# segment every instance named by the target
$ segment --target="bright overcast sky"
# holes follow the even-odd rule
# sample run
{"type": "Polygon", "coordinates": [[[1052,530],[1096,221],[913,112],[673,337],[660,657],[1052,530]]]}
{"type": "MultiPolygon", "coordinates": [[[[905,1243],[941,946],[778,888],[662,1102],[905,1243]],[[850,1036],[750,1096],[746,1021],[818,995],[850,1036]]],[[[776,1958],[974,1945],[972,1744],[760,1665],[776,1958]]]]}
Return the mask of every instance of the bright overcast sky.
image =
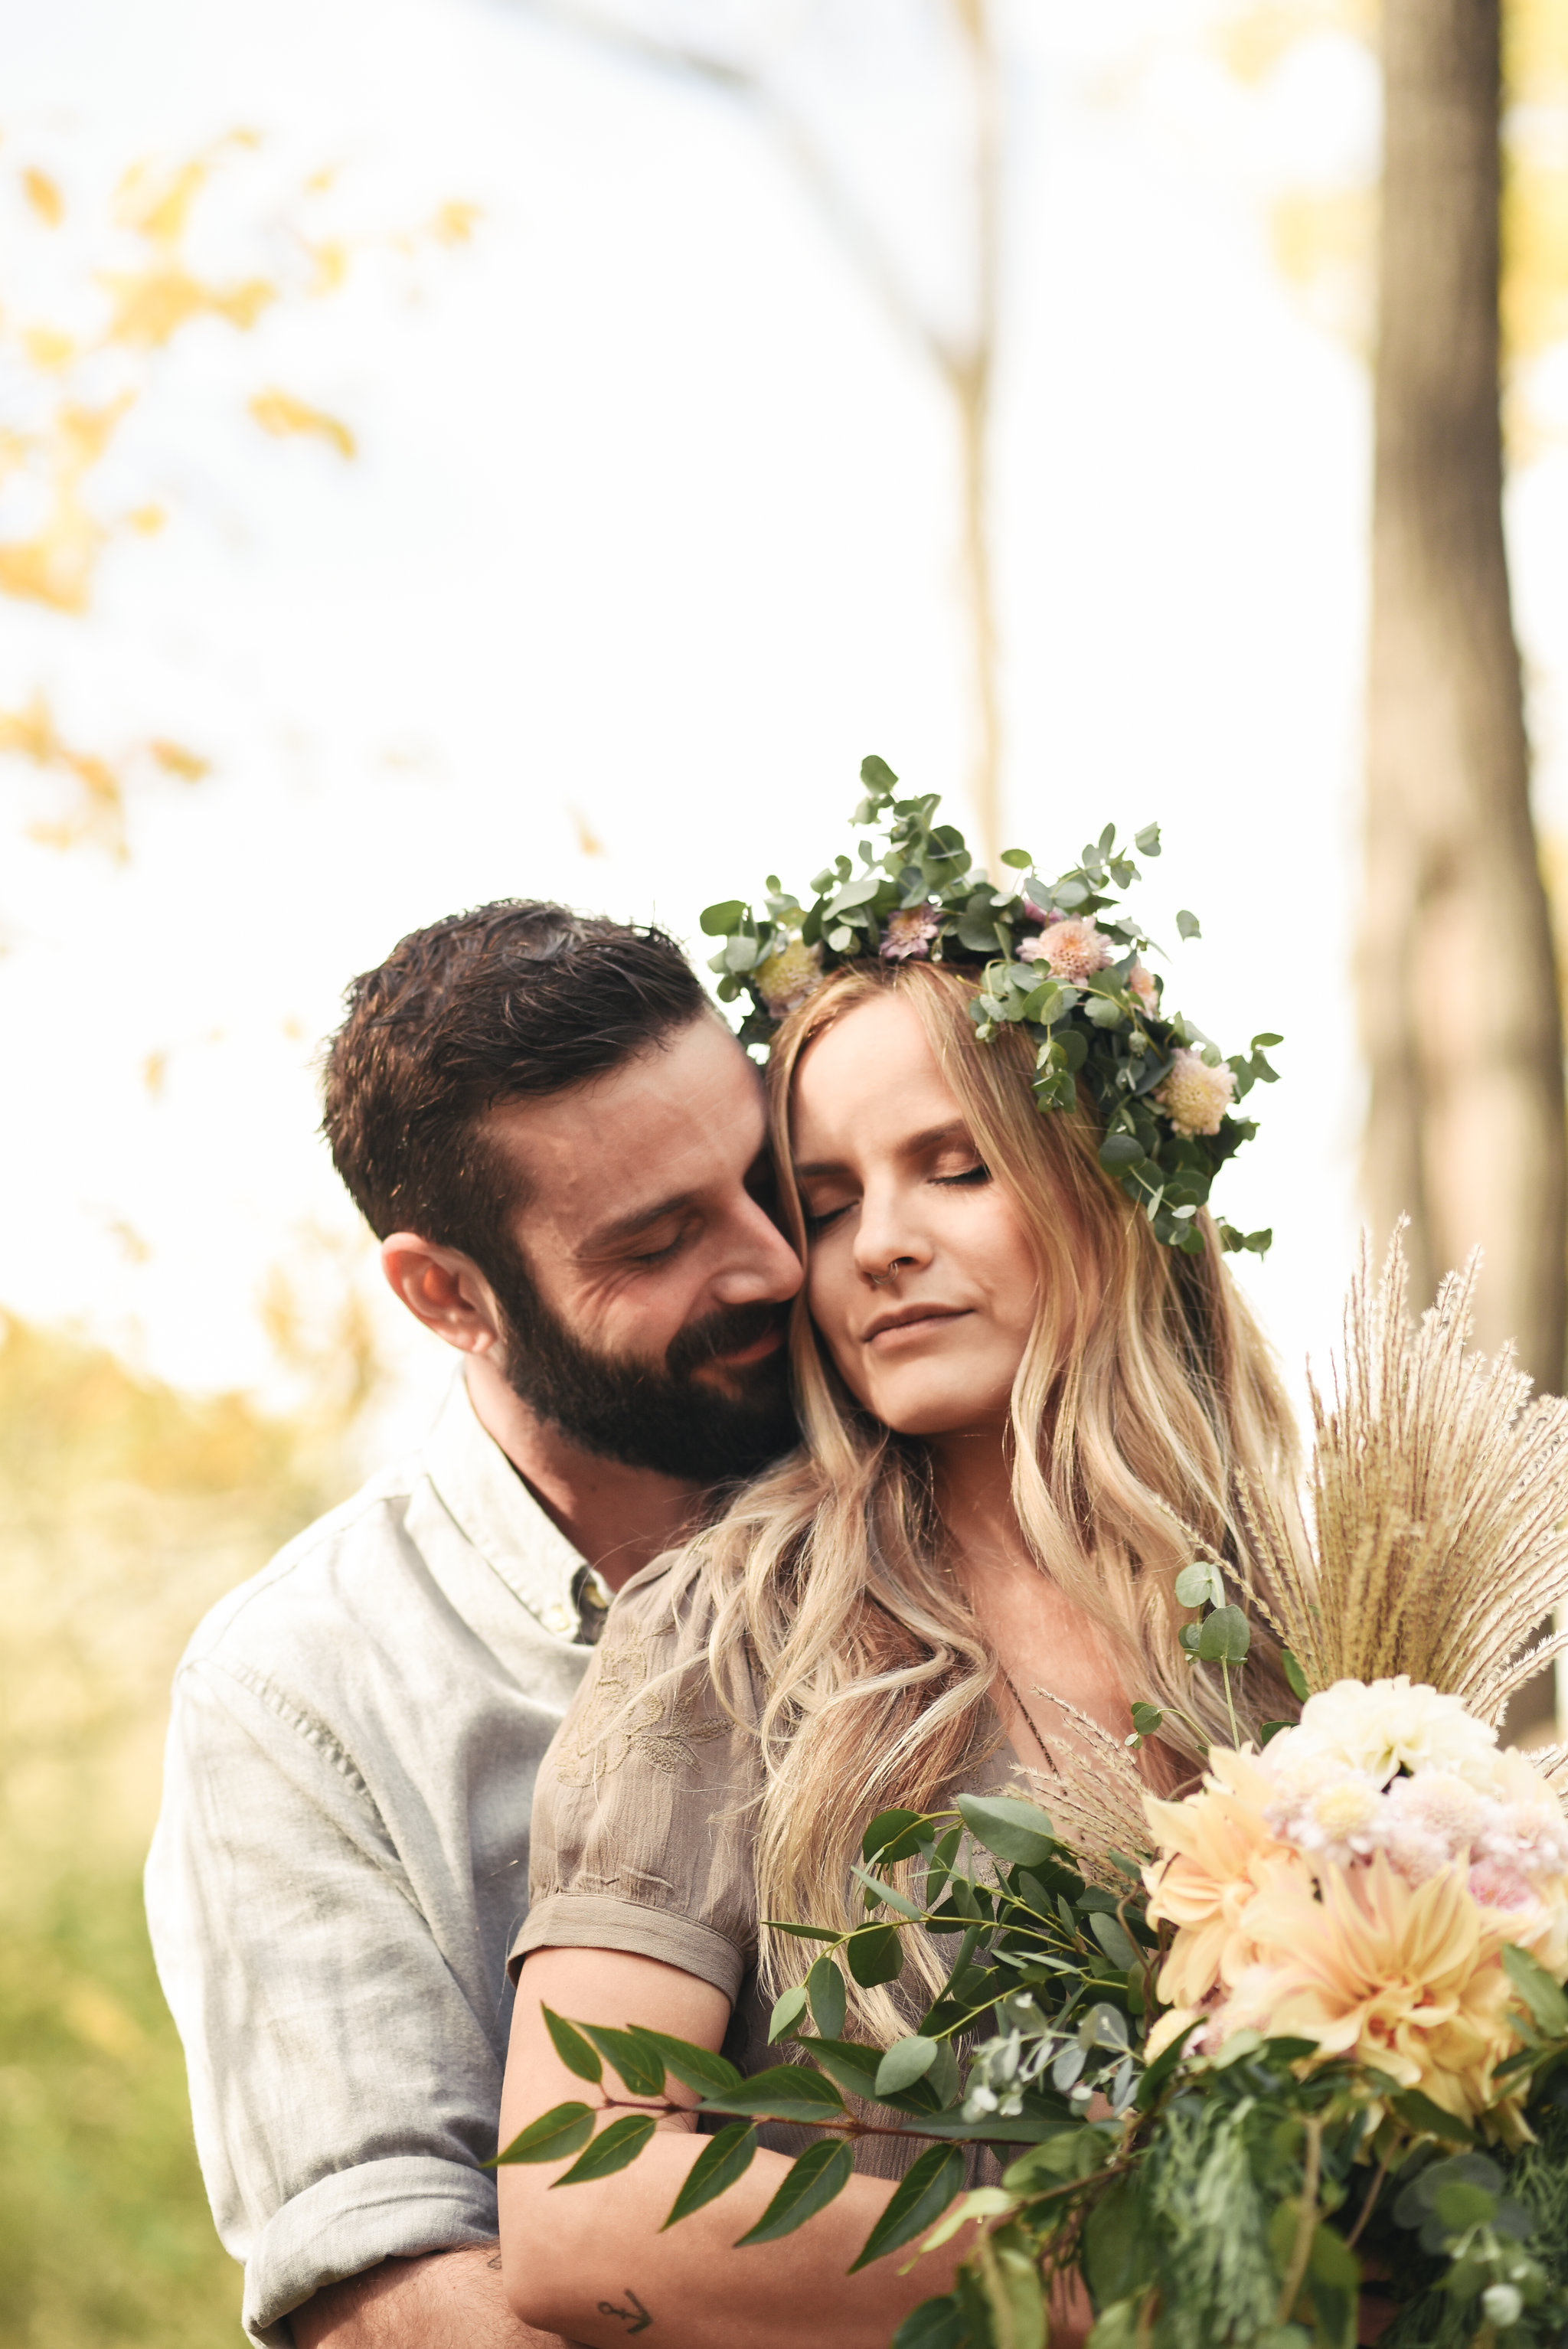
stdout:
{"type": "MultiPolygon", "coordinates": [[[[265,140],[224,178],[229,214],[335,163],[345,218],[391,233],[464,199],[484,214],[469,246],[367,261],[334,301],[282,306],[250,335],[194,329],[144,398],[116,460],[115,497],[166,503],[169,529],[110,553],[87,618],[5,605],[0,707],[47,688],[66,732],[90,749],[168,735],[212,761],[206,781],[150,786],[134,801],[128,864],[25,842],[44,788],[10,761],[0,993],[12,1102],[0,1225],[0,1300],[32,1317],[77,1319],[181,1382],[269,1381],[254,1299],[272,1264],[314,1265],[306,1234],[355,1229],[315,1133],[311,1056],[346,980],[415,925],[493,895],[551,895],[695,932],[696,910],[776,871],[800,884],[843,844],[861,755],[876,749],[914,786],[963,795],[965,707],[952,423],[928,365],[877,305],[768,130],[738,105],[477,0],[0,0],[1,173],[40,165],[88,210],[139,157],[185,153],[242,124],[265,140]],[[361,454],[256,431],[244,402],[271,384],[350,422],[361,454]]],[[[1359,363],[1303,319],[1270,264],[1266,199],[1284,181],[1368,170],[1377,135],[1372,67],[1346,44],[1322,42],[1256,92],[1229,82],[1185,0],[1039,0],[1008,13],[1006,250],[995,482],[1007,734],[1006,833],[1056,870],[1108,821],[1166,829],[1147,902],[1157,936],[1190,905],[1205,935],[1181,953],[1172,996],[1231,1050],[1261,1028],[1286,1034],[1263,1131],[1217,1195],[1234,1222],[1275,1226],[1274,1254],[1247,1278],[1292,1368],[1329,1341],[1354,1242],[1357,1083],[1348,973],[1367,514],[1369,402],[1359,363]]],[[[789,11],[690,4],[683,20],[769,26],[793,87],[898,238],[910,280],[938,316],[960,307],[944,108],[911,0],[794,11],[820,26],[789,49],[789,11]]],[[[1568,464],[1554,455],[1522,478],[1511,519],[1549,810],[1568,807],[1553,710],[1568,588],[1568,464]]],[[[38,240],[7,187],[6,234],[43,315],[38,240]]],[[[423,1408],[439,1364],[399,1338],[407,1412],[423,1408]]]]}

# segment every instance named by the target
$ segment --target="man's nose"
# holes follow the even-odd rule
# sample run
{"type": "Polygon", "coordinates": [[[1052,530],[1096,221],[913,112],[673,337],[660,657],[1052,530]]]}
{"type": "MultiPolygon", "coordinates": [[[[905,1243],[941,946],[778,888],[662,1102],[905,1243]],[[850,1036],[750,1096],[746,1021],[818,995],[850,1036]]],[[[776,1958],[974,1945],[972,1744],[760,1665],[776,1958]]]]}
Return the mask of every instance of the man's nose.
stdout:
{"type": "Polygon", "coordinates": [[[715,1292],[721,1303],[785,1302],[793,1298],[801,1286],[805,1271],[791,1245],[768,1214],[748,1193],[737,1216],[736,1243],[730,1259],[714,1283],[715,1292]]]}

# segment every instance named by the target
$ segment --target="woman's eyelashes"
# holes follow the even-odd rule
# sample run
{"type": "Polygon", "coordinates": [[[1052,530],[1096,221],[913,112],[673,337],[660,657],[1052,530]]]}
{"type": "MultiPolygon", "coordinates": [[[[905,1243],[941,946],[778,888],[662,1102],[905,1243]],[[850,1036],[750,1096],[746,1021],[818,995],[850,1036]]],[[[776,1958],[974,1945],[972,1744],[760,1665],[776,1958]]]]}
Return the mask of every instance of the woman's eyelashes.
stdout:
{"type": "MultiPolygon", "coordinates": [[[[857,1195],[833,1204],[814,1205],[806,1196],[801,1199],[802,1216],[809,1239],[817,1239],[860,1203],[857,1195]]],[[[992,1180],[989,1168],[982,1162],[976,1161],[967,1166],[953,1173],[932,1173],[923,1179],[939,1187],[977,1187],[992,1180]]]]}
{"type": "Polygon", "coordinates": [[[977,1162],[961,1172],[934,1176],[932,1180],[945,1185],[978,1185],[991,1181],[990,1169],[983,1163],[977,1162]]]}

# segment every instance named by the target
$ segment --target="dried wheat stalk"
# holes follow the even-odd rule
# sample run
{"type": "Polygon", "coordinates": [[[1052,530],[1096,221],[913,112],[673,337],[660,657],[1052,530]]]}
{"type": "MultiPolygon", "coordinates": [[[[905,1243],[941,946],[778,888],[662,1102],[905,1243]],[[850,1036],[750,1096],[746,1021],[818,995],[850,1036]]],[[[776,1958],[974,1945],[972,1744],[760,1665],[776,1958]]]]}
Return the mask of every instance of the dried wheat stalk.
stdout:
{"type": "Polygon", "coordinates": [[[1435,1305],[1414,1328],[1407,1309],[1408,1271],[1398,1233],[1376,1283],[1367,1246],[1346,1308],[1344,1363],[1333,1375],[1331,1402],[1311,1387],[1315,1447],[1308,1488],[1309,1542],[1295,1539],[1264,1495],[1251,1495],[1243,1511],[1285,1638],[1312,1687],[1402,1674],[1459,1696],[1483,1720],[1498,1721],[1511,1692],[1566,1643],[1557,1637],[1529,1646],[1542,1622],[1568,1596],[1568,1401],[1529,1397],[1530,1383],[1507,1351],[1493,1361],[1465,1352],[1479,1259],[1444,1278],[1435,1305]]]}
{"type": "MultiPolygon", "coordinates": [[[[1242,1585],[1248,1609],[1267,1622],[1296,1657],[1310,1688],[1401,1675],[1460,1697],[1480,1719],[1498,1723],[1513,1691],[1568,1645],[1568,1634],[1536,1640],[1541,1625],[1568,1601],[1568,1400],[1536,1397],[1508,1350],[1493,1360],[1465,1351],[1480,1257],[1443,1280],[1435,1304],[1415,1327],[1408,1310],[1408,1268],[1398,1232],[1377,1278],[1367,1242],[1346,1303],[1343,1363],[1332,1370],[1329,1400],[1311,1384],[1315,1448],[1303,1506],[1289,1516],[1262,1489],[1239,1493],[1236,1511],[1246,1542],[1228,1573],[1242,1585]]],[[[1074,1847],[1088,1853],[1142,1848],[1140,1784],[1130,1756],[1085,1722],[1085,1741],[1061,1756],[1063,1777],[1045,1797],[1074,1847]]],[[[1568,1746],[1532,1757],[1568,1804],[1568,1746]]]]}

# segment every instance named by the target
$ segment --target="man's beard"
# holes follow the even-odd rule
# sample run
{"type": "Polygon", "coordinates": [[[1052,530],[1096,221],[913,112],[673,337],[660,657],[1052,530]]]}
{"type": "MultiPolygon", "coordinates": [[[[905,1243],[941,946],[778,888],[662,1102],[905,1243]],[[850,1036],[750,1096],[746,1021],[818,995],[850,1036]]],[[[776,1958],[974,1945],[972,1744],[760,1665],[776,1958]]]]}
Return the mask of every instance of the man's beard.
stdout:
{"type": "Polygon", "coordinates": [[[748,1476],[794,1446],[799,1433],[789,1394],[785,1348],[733,1375],[745,1381],[743,1392],[727,1392],[693,1373],[716,1356],[738,1351],[779,1324],[779,1308],[767,1302],[719,1309],[677,1332],[661,1364],[601,1354],[580,1341],[548,1306],[520,1256],[509,1250],[507,1262],[487,1266],[488,1278],[501,1311],[507,1382],[524,1403],[586,1453],[705,1485],[748,1476]]]}

